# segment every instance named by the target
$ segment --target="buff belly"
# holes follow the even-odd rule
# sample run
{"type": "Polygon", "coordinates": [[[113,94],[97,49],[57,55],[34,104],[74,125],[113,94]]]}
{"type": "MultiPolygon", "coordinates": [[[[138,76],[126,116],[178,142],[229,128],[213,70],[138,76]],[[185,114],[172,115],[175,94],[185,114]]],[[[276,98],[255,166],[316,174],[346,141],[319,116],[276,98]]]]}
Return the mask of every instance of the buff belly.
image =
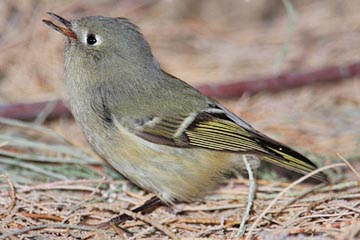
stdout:
{"type": "Polygon", "coordinates": [[[99,153],[117,170],[123,175],[136,184],[145,189],[155,193],[164,202],[171,203],[175,200],[186,201],[194,200],[198,199],[215,187],[217,183],[222,177],[224,173],[232,169],[235,162],[241,161],[241,157],[239,154],[215,151],[199,148],[181,148],[155,144],[145,140],[137,136],[121,126],[117,126],[116,132],[112,129],[102,136],[95,136],[89,137],[90,142],[99,153]]]}

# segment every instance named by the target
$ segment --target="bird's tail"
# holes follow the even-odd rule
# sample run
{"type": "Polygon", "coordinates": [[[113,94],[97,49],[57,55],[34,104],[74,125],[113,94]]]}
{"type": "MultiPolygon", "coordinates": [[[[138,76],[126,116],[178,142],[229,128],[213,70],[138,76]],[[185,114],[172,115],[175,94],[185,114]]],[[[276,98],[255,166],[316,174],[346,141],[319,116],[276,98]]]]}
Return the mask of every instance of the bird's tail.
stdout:
{"type": "MultiPolygon", "coordinates": [[[[213,150],[236,152],[244,154],[249,153],[249,154],[253,153],[261,156],[265,160],[269,162],[294,171],[304,174],[311,172],[317,169],[317,166],[314,164],[307,158],[301,154],[293,150],[289,147],[270,138],[257,131],[230,112],[226,111],[225,114],[220,112],[217,116],[216,113],[208,113],[198,114],[196,118],[185,131],[186,143],[194,147],[201,147],[213,150]]],[[[326,175],[321,172],[311,176],[321,181],[328,181],[326,175]]]]}
{"type": "MultiPolygon", "coordinates": [[[[308,158],[285,145],[277,142],[273,140],[266,137],[260,137],[255,140],[265,149],[267,153],[262,156],[262,160],[263,159],[273,164],[304,174],[311,172],[317,169],[317,166],[308,159],[308,158]]],[[[314,178],[324,182],[328,182],[328,178],[322,171],[312,176],[314,178]]]]}

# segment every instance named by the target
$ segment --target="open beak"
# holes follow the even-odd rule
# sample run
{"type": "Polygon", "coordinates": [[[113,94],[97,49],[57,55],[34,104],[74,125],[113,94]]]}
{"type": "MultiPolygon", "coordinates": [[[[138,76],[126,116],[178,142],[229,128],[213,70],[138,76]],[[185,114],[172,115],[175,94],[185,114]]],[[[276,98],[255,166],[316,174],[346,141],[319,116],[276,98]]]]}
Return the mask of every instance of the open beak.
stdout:
{"type": "Polygon", "coordinates": [[[49,15],[58,21],[62,23],[65,27],[61,27],[56,25],[50,21],[48,20],[42,20],[43,22],[55,30],[63,34],[69,38],[76,40],[78,38],[72,29],[72,25],[71,22],[61,17],[56,14],[51,12],[47,12],[49,15]]]}

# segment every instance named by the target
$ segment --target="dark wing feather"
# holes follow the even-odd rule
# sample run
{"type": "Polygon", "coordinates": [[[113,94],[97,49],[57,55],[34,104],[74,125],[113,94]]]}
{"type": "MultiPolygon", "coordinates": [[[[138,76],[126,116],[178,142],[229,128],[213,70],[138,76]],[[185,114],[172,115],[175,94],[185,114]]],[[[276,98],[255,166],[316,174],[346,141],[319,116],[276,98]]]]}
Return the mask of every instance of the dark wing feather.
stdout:
{"type": "MultiPolygon", "coordinates": [[[[166,120],[160,120],[154,124],[144,124],[140,130],[135,133],[148,141],[161,144],[179,147],[199,147],[213,150],[254,154],[260,155],[262,159],[285,168],[305,174],[317,169],[316,165],[304,156],[289,147],[274,140],[264,135],[257,131],[240,119],[230,113],[225,109],[219,107],[215,109],[209,109],[197,114],[192,118],[188,116],[182,116],[166,118],[166,120]],[[179,133],[178,128],[182,129],[179,133]]],[[[313,177],[322,181],[326,181],[326,176],[322,173],[318,173],[313,177]]]]}
{"type": "MultiPolygon", "coordinates": [[[[227,116],[226,113],[222,114],[215,114],[203,113],[184,131],[189,140],[189,145],[222,151],[227,151],[247,153],[255,153],[261,156],[265,160],[285,168],[305,174],[306,174],[317,169],[316,165],[312,163],[309,159],[289,147],[274,140],[260,133],[252,128],[245,128],[240,126],[227,116]]],[[[322,181],[327,181],[326,175],[322,173],[318,173],[313,177],[322,181]]]]}
{"type": "Polygon", "coordinates": [[[187,136],[189,145],[198,147],[202,147],[221,151],[244,152],[250,152],[265,151],[252,137],[251,133],[246,129],[241,127],[229,119],[223,118],[225,117],[218,114],[213,114],[205,112],[198,115],[198,116],[188,128],[183,132],[187,136]]]}

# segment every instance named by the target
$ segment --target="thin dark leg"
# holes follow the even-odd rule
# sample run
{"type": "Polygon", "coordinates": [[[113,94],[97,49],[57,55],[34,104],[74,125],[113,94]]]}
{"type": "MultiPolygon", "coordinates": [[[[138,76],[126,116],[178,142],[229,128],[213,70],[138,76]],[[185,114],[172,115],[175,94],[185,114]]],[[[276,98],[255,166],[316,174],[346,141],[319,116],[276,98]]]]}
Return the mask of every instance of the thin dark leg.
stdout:
{"type": "Polygon", "coordinates": [[[161,200],[157,197],[155,196],[145,202],[144,204],[134,209],[131,210],[136,213],[141,212],[147,212],[153,209],[154,208],[156,208],[162,204],[161,200]]]}
{"type": "MultiPolygon", "coordinates": [[[[161,200],[157,197],[155,196],[148,200],[142,205],[136,208],[131,210],[131,211],[135,213],[142,212],[147,212],[154,209],[162,204],[161,200]]],[[[133,218],[125,214],[121,214],[111,219],[109,222],[113,223],[116,226],[124,222],[125,221],[130,220],[133,218]]]]}

